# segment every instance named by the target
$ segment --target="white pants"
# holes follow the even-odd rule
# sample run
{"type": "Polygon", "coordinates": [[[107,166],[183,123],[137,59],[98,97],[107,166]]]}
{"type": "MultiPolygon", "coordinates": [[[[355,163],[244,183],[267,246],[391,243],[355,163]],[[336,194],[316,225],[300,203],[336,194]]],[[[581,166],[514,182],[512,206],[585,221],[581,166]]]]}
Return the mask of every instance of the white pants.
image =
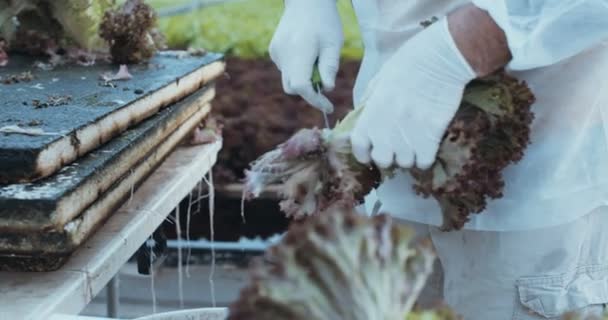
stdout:
{"type": "Polygon", "coordinates": [[[438,254],[439,260],[434,274],[429,280],[420,300],[422,307],[443,301],[466,320],[551,319],[560,319],[564,313],[575,312],[590,315],[601,314],[608,301],[608,206],[592,212],[572,223],[555,227],[530,231],[496,232],[467,230],[445,233],[427,225],[404,222],[416,229],[418,236],[430,236],[438,254]]]}

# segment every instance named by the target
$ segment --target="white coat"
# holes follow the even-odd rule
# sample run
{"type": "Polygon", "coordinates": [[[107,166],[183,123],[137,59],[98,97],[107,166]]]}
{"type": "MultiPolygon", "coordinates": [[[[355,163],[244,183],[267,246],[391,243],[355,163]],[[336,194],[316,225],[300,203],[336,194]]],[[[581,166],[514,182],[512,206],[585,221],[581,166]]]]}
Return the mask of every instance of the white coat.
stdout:
{"type": "MultiPolygon", "coordinates": [[[[464,229],[495,231],[526,230],[556,226],[573,221],[608,203],[608,42],[608,0],[572,1],[474,0],[475,4],[488,12],[505,32],[513,58],[507,68],[513,75],[527,82],[537,99],[532,109],[536,117],[532,126],[531,143],[522,161],[509,167],[504,173],[506,183],[503,199],[491,200],[485,212],[473,216],[464,229]]],[[[420,23],[433,17],[441,17],[451,10],[468,2],[461,0],[353,0],[365,47],[364,57],[354,90],[355,106],[360,103],[361,95],[370,79],[397,48],[413,35],[423,29],[420,23]]],[[[380,211],[410,221],[432,225],[442,225],[440,208],[434,200],[420,198],[411,191],[411,177],[403,173],[384,183],[366,199],[366,208],[371,209],[378,199],[382,205],[380,211]]]]}

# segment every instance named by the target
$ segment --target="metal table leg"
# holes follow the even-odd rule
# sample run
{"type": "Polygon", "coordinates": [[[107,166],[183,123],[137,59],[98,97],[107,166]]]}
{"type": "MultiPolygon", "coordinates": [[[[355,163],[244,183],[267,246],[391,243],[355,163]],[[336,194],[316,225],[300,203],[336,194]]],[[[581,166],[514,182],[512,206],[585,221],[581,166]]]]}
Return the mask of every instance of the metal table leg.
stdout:
{"type": "Polygon", "coordinates": [[[107,313],[108,317],[113,318],[118,318],[119,300],[119,275],[117,274],[107,283],[107,313]]]}

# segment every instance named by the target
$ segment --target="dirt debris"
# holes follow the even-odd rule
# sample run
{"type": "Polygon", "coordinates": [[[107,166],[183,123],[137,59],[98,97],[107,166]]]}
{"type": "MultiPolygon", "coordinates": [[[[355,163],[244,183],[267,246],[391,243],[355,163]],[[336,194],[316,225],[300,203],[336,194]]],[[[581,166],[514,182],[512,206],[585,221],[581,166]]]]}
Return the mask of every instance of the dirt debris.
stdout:
{"type": "Polygon", "coordinates": [[[33,106],[37,109],[60,106],[69,104],[73,100],[71,95],[64,95],[58,96],[52,95],[54,96],[49,96],[46,101],[43,101],[39,99],[33,99],[32,102],[32,106],[33,106]]]}
{"type": "Polygon", "coordinates": [[[197,145],[213,143],[217,141],[221,137],[222,133],[222,125],[218,123],[214,117],[208,117],[199,124],[191,133],[187,143],[190,145],[197,145]]]}
{"type": "Polygon", "coordinates": [[[199,48],[189,48],[187,51],[190,56],[204,56],[208,53],[207,52],[205,49],[199,48]]]}
{"type": "Polygon", "coordinates": [[[31,127],[38,126],[42,125],[44,123],[40,120],[34,119],[36,120],[32,120],[26,123],[26,125],[31,127]]]}
{"type": "Polygon", "coordinates": [[[106,72],[101,75],[100,76],[101,80],[105,81],[106,82],[116,81],[129,80],[133,78],[133,77],[129,71],[128,66],[124,64],[120,65],[119,69],[116,73],[106,72]]]}
{"type": "Polygon", "coordinates": [[[0,82],[6,85],[15,84],[25,82],[30,82],[34,79],[35,79],[34,75],[29,71],[25,71],[20,73],[7,75],[8,76],[0,76],[0,82]]]}

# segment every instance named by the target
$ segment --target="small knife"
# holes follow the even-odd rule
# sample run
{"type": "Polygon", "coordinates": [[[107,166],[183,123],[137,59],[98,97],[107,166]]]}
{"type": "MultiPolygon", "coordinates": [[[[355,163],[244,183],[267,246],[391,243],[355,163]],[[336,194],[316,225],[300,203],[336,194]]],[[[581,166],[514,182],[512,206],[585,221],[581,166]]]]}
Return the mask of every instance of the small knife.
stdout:
{"type": "MultiPolygon", "coordinates": [[[[311,79],[312,84],[313,88],[316,92],[320,94],[322,89],[322,82],[320,74],[318,67],[318,61],[316,61],[314,65],[313,71],[311,79]]],[[[320,110],[323,114],[325,125],[328,130],[330,127],[328,118],[327,114],[324,110],[320,110]]]]}

